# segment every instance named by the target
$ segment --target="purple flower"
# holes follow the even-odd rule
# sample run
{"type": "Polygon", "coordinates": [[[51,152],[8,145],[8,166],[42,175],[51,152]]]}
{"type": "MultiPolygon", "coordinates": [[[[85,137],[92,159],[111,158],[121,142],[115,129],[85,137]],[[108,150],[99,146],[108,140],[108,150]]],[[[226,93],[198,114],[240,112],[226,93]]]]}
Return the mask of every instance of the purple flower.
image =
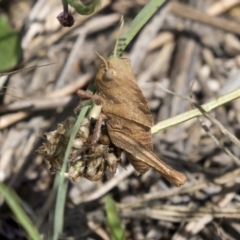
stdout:
{"type": "Polygon", "coordinates": [[[73,26],[75,20],[74,19],[72,15],[68,12],[64,11],[65,12],[61,12],[57,17],[57,18],[62,26],[66,27],[70,27],[73,26]]]}

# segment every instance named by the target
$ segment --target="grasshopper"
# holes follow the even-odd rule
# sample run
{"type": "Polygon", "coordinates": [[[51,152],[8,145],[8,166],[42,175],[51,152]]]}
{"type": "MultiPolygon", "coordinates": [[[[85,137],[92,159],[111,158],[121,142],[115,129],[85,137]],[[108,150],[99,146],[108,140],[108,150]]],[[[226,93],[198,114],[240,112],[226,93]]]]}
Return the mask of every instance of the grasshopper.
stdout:
{"type": "Polygon", "coordinates": [[[97,141],[100,136],[100,131],[103,120],[105,122],[111,142],[117,147],[125,151],[129,160],[135,169],[137,171],[142,174],[149,170],[152,167],[158,171],[171,183],[176,186],[180,186],[184,184],[186,180],[186,176],[170,167],[157,157],[153,152],[151,133],[151,128],[153,125],[152,117],[147,102],[137,84],[131,67],[130,60],[126,58],[120,58],[113,56],[106,60],[102,56],[103,63],[98,70],[95,81],[96,90],[96,94],[92,95],[82,90],[78,90],[78,95],[83,98],[88,98],[94,100],[97,105],[101,105],[102,109],[96,124],[94,132],[94,136],[92,144],[97,141]]]}

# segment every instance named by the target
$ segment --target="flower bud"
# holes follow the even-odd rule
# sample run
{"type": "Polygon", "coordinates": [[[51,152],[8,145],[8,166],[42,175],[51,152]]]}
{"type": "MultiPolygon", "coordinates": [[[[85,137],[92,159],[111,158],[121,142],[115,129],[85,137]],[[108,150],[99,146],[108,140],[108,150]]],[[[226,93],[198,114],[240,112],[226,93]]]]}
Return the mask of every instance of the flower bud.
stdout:
{"type": "Polygon", "coordinates": [[[70,27],[73,26],[75,20],[74,19],[72,15],[68,12],[64,11],[65,12],[61,12],[57,17],[57,18],[62,26],[66,27],[70,27]]]}

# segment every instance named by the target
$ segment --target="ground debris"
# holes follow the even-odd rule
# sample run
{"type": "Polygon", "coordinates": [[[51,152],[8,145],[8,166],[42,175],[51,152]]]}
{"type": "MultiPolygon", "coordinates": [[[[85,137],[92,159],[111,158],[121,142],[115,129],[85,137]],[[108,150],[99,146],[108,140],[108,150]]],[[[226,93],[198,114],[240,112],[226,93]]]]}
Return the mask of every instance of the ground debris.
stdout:
{"type": "MultiPolygon", "coordinates": [[[[116,202],[128,239],[223,239],[240,239],[240,187],[240,169],[238,163],[240,152],[237,142],[240,136],[240,112],[239,99],[209,113],[212,117],[203,116],[184,123],[153,136],[154,152],[170,165],[187,175],[188,182],[180,188],[174,188],[156,172],[152,170],[138,177],[123,155],[120,168],[108,163],[107,158],[116,157],[119,164],[119,151],[109,144],[100,141],[83,152],[78,152],[86,143],[91,136],[92,130],[90,119],[85,121],[86,132],[79,130],[68,163],[67,173],[73,180],[82,177],[79,181],[70,183],[66,210],[64,236],[79,239],[102,239],[94,228],[107,233],[106,219],[102,203],[105,195],[110,194],[116,202]],[[236,136],[234,143],[227,131],[236,136]],[[217,119],[221,126],[217,123],[212,119],[217,119]]],[[[76,119],[73,115],[73,109],[79,105],[80,99],[75,94],[78,88],[85,89],[90,81],[94,81],[94,76],[102,61],[96,56],[95,51],[107,58],[111,54],[116,37],[120,15],[124,14],[127,26],[148,1],[142,0],[127,1],[123,0],[110,1],[102,0],[102,5],[94,15],[82,17],[73,12],[75,22],[73,28],[62,28],[55,17],[62,11],[61,0],[39,1],[22,0],[7,4],[7,10],[17,32],[24,26],[21,42],[23,50],[23,59],[18,68],[38,66],[9,76],[5,80],[0,76],[0,87],[7,87],[5,93],[1,98],[0,113],[0,143],[1,147],[0,170],[0,180],[13,187],[19,196],[31,211],[42,234],[47,237],[47,221],[41,219],[44,210],[47,214],[52,206],[47,205],[51,194],[54,175],[49,172],[45,159],[50,163],[52,172],[60,169],[69,137],[68,133],[75,123],[76,119]],[[21,1],[25,10],[17,21],[14,15],[14,5],[21,1]],[[38,148],[43,157],[35,152],[38,148]]],[[[240,88],[240,5],[238,0],[208,0],[194,1],[188,0],[183,4],[179,1],[167,3],[162,14],[161,10],[157,14],[162,19],[161,24],[153,18],[145,26],[126,51],[135,66],[135,75],[140,87],[150,106],[155,123],[192,109],[192,104],[176,95],[167,93],[161,86],[184,97],[190,96],[201,105],[227,93],[240,88]]],[[[6,226],[18,235],[19,231],[11,218],[10,213],[7,209],[0,222],[0,233],[6,233],[6,226]]],[[[102,135],[107,135],[103,126],[102,135]]]]}

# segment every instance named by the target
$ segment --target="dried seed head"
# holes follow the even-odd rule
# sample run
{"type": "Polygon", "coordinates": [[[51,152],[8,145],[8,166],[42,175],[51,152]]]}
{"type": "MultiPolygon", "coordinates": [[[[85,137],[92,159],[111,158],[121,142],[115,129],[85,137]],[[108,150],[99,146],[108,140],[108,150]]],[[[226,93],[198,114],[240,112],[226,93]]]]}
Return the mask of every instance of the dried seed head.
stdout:
{"type": "Polygon", "coordinates": [[[77,134],[76,138],[79,138],[88,139],[88,138],[90,134],[90,119],[86,118],[84,118],[77,134]]]}
{"type": "Polygon", "coordinates": [[[77,149],[81,149],[84,145],[85,141],[83,138],[76,138],[75,140],[74,138],[73,147],[73,148],[77,149]]]}
{"type": "Polygon", "coordinates": [[[59,124],[58,123],[57,132],[60,134],[65,134],[68,130],[72,128],[76,122],[76,118],[74,117],[68,117],[65,121],[59,124]]]}
{"type": "Polygon", "coordinates": [[[107,154],[109,150],[109,147],[107,145],[97,144],[94,148],[93,153],[95,157],[95,158],[103,156],[107,154]]]}
{"type": "Polygon", "coordinates": [[[115,167],[116,166],[118,161],[119,161],[115,155],[116,154],[110,153],[109,153],[107,157],[107,162],[109,167],[115,167]]]}
{"type": "Polygon", "coordinates": [[[101,135],[100,138],[99,142],[104,145],[110,145],[111,142],[109,136],[105,134],[106,135],[101,135]]]}
{"type": "Polygon", "coordinates": [[[120,161],[114,153],[109,153],[106,160],[107,162],[107,171],[109,176],[107,177],[111,178],[116,172],[117,166],[118,166],[118,162],[120,161]]]}
{"type": "Polygon", "coordinates": [[[39,153],[44,156],[44,157],[49,163],[51,167],[51,169],[50,169],[52,172],[60,169],[62,164],[63,159],[69,139],[69,137],[66,133],[73,127],[76,121],[76,118],[70,117],[63,122],[58,125],[57,130],[51,132],[45,133],[47,141],[47,142],[42,145],[38,150],[39,153]]]}
{"type": "Polygon", "coordinates": [[[81,125],[90,125],[90,119],[85,117],[83,120],[81,125]]]}
{"type": "MultiPolygon", "coordinates": [[[[85,118],[82,123],[74,140],[72,149],[69,156],[67,169],[68,175],[72,180],[76,181],[76,178],[83,177],[91,181],[97,181],[102,178],[106,171],[108,176],[112,177],[116,171],[117,166],[120,159],[117,148],[112,145],[108,135],[107,134],[106,126],[103,125],[101,131],[101,136],[98,142],[93,145],[89,145],[94,130],[94,126],[90,123],[90,119],[85,118]]],[[[37,150],[47,160],[50,165],[50,171],[55,172],[60,170],[62,165],[63,160],[70,136],[70,132],[76,121],[76,118],[70,117],[58,125],[57,130],[47,133],[45,133],[47,141],[37,150]]]]}
{"type": "Polygon", "coordinates": [[[93,159],[88,162],[87,166],[87,170],[85,174],[84,173],[84,177],[91,181],[97,181],[101,179],[104,173],[105,165],[105,163],[104,158],[96,158],[98,159],[93,159]]]}
{"type": "Polygon", "coordinates": [[[69,177],[74,181],[78,180],[76,179],[83,176],[84,168],[85,170],[85,165],[83,161],[79,161],[75,163],[69,168],[69,177]]]}
{"type": "Polygon", "coordinates": [[[79,134],[82,138],[87,139],[88,139],[89,135],[90,135],[90,131],[89,126],[85,125],[82,125],[79,130],[79,134]]]}
{"type": "Polygon", "coordinates": [[[49,140],[49,143],[54,144],[56,143],[56,139],[58,139],[59,135],[57,131],[56,130],[48,133],[45,133],[45,135],[47,139],[48,142],[49,140]]]}

